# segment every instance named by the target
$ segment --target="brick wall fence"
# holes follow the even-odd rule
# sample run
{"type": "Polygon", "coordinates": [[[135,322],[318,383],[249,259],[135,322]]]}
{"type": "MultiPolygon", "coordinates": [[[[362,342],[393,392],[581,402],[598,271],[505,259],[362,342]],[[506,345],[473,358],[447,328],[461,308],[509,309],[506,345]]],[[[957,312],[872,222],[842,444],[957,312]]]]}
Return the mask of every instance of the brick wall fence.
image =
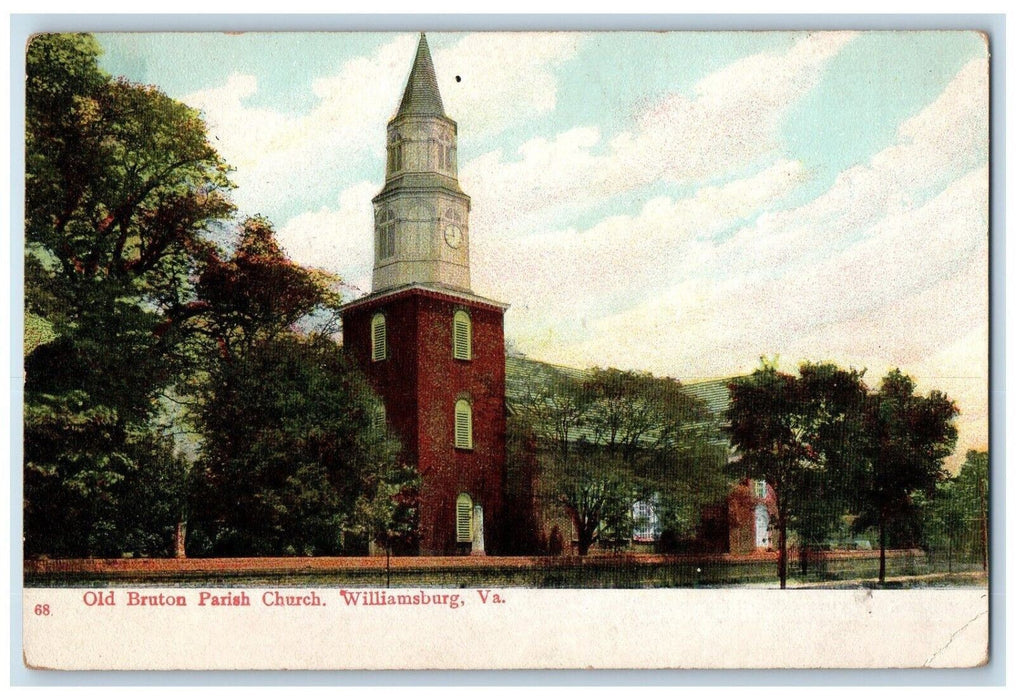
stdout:
{"type": "MultiPolygon", "coordinates": [[[[556,587],[569,588],[596,587],[638,588],[645,587],[686,587],[771,582],[776,580],[776,554],[770,551],[749,555],[724,554],[697,556],[640,554],[543,557],[393,557],[390,561],[391,586],[422,585],[447,587],[500,586],[556,587]]],[[[385,557],[294,557],[286,558],[132,559],[42,559],[23,562],[26,586],[83,586],[119,584],[206,586],[309,585],[384,585],[387,574],[385,557]]],[[[809,580],[846,580],[877,577],[878,551],[841,551],[809,554],[809,580]]],[[[932,573],[927,557],[921,550],[896,550],[887,552],[887,567],[889,576],[910,576],[932,573]]],[[[791,577],[799,572],[792,560],[791,577]]]]}

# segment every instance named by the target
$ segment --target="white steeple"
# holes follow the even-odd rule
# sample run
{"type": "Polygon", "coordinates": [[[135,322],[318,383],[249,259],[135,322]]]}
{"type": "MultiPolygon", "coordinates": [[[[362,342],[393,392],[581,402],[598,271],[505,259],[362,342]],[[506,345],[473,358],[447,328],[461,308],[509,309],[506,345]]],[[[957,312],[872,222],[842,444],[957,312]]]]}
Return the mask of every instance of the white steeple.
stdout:
{"type": "Polygon", "coordinates": [[[372,291],[377,292],[410,284],[435,285],[468,292],[470,288],[469,265],[469,197],[462,192],[457,181],[457,124],[445,115],[426,38],[422,33],[416,55],[398,111],[388,125],[386,181],[384,188],[373,200],[375,211],[375,248],[372,291]]]}

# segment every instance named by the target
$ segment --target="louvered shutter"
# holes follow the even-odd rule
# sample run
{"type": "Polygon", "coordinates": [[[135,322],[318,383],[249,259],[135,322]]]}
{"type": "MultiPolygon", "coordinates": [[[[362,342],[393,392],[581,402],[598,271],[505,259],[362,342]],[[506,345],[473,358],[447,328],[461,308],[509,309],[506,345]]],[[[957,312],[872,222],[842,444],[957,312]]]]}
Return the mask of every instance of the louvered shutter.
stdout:
{"type": "Polygon", "coordinates": [[[387,426],[386,419],[386,413],[383,405],[376,406],[376,408],[372,416],[372,429],[377,434],[381,434],[385,432],[387,426]]]}
{"type": "Polygon", "coordinates": [[[378,361],[385,360],[387,356],[387,333],[385,317],[379,313],[372,320],[372,357],[373,361],[378,361]]]}
{"type": "Polygon", "coordinates": [[[457,499],[456,506],[456,541],[462,543],[472,541],[472,511],[473,513],[472,501],[469,495],[465,494],[460,494],[457,499]]]}
{"type": "Polygon", "coordinates": [[[465,312],[457,311],[453,317],[453,357],[456,359],[467,360],[471,360],[471,322],[469,316],[465,312]]]}
{"type": "Polygon", "coordinates": [[[455,447],[461,449],[472,449],[472,414],[470,404],[464,400],[459,400],[455,406],[455,447]]]}

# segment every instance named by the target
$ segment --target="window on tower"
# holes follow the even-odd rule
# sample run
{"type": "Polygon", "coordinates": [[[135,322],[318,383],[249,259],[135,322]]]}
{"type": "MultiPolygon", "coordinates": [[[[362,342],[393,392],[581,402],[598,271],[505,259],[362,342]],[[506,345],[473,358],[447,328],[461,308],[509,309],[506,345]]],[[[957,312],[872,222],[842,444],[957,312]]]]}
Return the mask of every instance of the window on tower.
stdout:
{"type": "Polygon", "coordinates": [[[454,176],[456,172],[455,163],[455,156],[456,150],[454,146],[450,144],[445,144],[443,147],[445,163],[445,168],[453,174],[454,176]]]}
{"type": "Polygon", "coordinates": [[[378,249],[379,259],[384,260],[393,257],[396,251],[396,237],[397,221],[393,212],[389,209],[385,208],[381,212],[378,219],[377,231],[378,239],[378,249]]]}
{"type": "Polygon", "coordinates": [[[452,334],[453,358],[461,360],[472,360],[471,334],[471,320],[469,314],[462,310],[458,310],[453,314],[452,334]]]}
{"type": "Polygon", "coordinates": [[[401,135],[397,132],[393,132],[390,136],[389,140],[388,159],[388,169],[389,173],[394,173],[402,170],[403,166],[403,141],[401,135]]]}
{"type": "Polygon", "coordinates": [[[462,221],[461,222],[462,217],[458,209],[453,207],[450,207],[446,209],[444,216],[447,221],[457,224],[461,225],[462,221]]]}
{"type": "Polygon", "coordinates": [[[467,494],[461,492],[456,499],[456,541],[459,543],[468,543],[472,541],[473,519],[473,506],[471,497],[467,494]]]}
{"type": "Polygon", "coordinates": [[[387,359],[387,333],[386,320],[384,315],[379,313],[374,315],[371,322],[371,355],[373,361],[381,361],[387,359]]]}
{"type": "Polygon", "coordinates": [[[460,399],[455,403],[454,414],[454,446],[458,449],[473,449],[472,423],[472,410],[470,402],[464,399],[460,399]]]}

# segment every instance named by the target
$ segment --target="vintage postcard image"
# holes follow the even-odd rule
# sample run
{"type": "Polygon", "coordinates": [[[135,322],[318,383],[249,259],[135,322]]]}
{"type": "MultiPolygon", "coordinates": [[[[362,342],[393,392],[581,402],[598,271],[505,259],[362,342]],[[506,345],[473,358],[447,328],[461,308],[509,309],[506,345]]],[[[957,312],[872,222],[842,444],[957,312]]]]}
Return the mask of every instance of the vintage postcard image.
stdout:
{"type": "Polygon", "coordinates": [[[32,669],[133,669],[973,667],[988,661],[988,455],[989,43],[980,32],[765,32],[331,33],[35,34],[26,47],[23,475],[24,659],[32,669]]]}

